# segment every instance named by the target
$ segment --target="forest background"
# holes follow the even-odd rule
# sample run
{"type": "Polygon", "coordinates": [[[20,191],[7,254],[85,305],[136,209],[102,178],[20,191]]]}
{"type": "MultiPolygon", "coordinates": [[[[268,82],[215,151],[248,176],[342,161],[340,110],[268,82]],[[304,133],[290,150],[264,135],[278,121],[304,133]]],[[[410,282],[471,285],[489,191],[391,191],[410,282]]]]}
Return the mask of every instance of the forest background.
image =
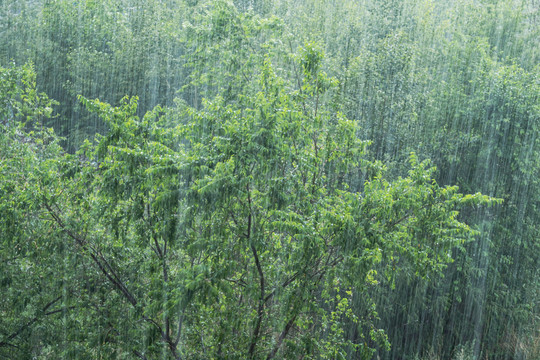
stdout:
{"type": "Polygon", "coordinates": [[[540,100],[540,3],[536,0],[277,0],[2,0],[0,10],[0,359],[273,359],[540,359],[540,100]]]}

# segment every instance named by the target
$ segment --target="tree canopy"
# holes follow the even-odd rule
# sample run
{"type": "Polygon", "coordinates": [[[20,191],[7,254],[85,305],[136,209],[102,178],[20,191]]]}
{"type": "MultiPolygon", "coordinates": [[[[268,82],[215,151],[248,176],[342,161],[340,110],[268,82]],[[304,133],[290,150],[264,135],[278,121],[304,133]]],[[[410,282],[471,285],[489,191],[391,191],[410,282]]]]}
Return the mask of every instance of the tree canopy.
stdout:
{"type": "Polygon", "coordinates": [[[525,2],[515,9],[510,2],[439,2],[377,2],[281,1],[84,1],[76,4],[62,1],[8,1],[0,7],[0,298],[0,357],[27,359],[61,358],[66,359],[289,359],[458,358],[531,359],[538,355],[538,188],[539,158],[538,51],[533,47],[537,13],[525,2]]]}

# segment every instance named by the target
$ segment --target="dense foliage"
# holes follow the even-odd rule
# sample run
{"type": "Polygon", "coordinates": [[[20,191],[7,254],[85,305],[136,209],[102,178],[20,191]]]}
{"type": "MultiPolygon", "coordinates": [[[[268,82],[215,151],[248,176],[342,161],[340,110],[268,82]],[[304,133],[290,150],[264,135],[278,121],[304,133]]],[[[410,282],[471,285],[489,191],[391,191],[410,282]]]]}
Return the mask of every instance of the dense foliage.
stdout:
{"type": "Polygon", "coordinates": [[[23,1],[5,0],[0,6],[0,353],[0,358],[127,359],[294,359],[451,358],[534,359],[540,356],[539,205],[540,195],[540,84],[538,6],[532,1],[330,1],[224,1],[183,0],[23,1]]]}

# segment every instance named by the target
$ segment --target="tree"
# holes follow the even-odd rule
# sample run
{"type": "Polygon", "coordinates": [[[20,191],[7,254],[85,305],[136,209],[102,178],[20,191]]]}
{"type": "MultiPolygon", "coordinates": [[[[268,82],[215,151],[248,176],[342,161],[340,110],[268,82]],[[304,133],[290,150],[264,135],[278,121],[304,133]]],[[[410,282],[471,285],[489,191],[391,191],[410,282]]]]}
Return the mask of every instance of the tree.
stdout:
{"type": "MultiPolygon", "coordinates": [[[[39,250],[24,262],[37,265],[52,252],[50,272],[61,270],[62,296],[55,294],[56,286],[39,292],[40,302],[26,322],[17,320],[19,308],[3,306],[7,332],[0,341],[8,355],[95,358],[105,351],[119,358],[134,356],[141,358],[297,358],[300,354],[324,358],[345,357],[347,353],[370,359],[374,345],[389,346],[383,332],[375,327],[376,311],[372,307],[372,287],[406,268],[426,277],[451,260],[450,251],[476,233],[458,219],[459,207],[491,203],[487,196],[458,194],[457,187],[439,187],[433,179],[433,168],[411,155],[409,177],[386,181],[382,164],[365,160],[366,142],[357,139],[355,122],[335,111],[332,103],[339,84],[321,71],[322,52],[308,43],[297,60],[299,89],[276,74],[269,56],[259,65],[256,78],[235,104],[226,104],[221,96],[205,101],[199,111],[180,102],[170,110],[158,107],[139,119],[136,98],[124,99],[117,108],[97,100],[80,99],[85,106],[100,116],[110,129],[107,134],[86,142],[74,156],[62,151],[52,131],[26,132],[2,125],[2,168],[11,169],[21,162],[27,164],[25,172],[2,171],[2,190],[17,183],[24,191],[2,191],[3,215],[12,220],[4,225],[24,243],[35,231],[48,236],[34,240],[39,250]],[[32,346],[22,335],[41,331],[42,345],[32,346]],[[64,252],[44,251],[46,243],[61,246],[64,252]],[[352,302],[370,304],[367,311],[352,308],[352,302]],[[37,328],[32,325],[46,318],[48,326],[37,328]],[[62,325],[67,332],[63,337],[56,335],[62,325]],[[62,313],[62,322],[50,317],[62,313]],[[353,333],[344,331],[352,325],[353,333]]],[[[2,286],[24,292],[23,286],[4,281],[2,286]]],[[[9,274],[17,272],[18,263],[5,262],[9,274]]],[[[7,244],[1,254],[7,259],[13,247],[7,244]]],[[[9,298],[16,303],[20,297],[18,293],[9,298]]],[[[40,272],[46,282],[53,276],[40,272]]]]}

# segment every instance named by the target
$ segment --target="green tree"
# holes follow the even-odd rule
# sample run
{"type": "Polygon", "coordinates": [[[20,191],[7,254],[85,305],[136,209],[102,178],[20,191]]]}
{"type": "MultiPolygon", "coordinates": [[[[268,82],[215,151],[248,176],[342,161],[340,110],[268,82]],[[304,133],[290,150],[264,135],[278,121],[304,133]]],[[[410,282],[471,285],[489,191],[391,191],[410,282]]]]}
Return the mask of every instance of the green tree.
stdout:
{"type": "MultiPolygon", "coordinates": [[[[297,278],[284,289],[313,295],[313,311],[297,307],[298,314],[275,356],[291,357],[306,348],[333,358],[350,343],[367,345],[349,347],[348,357],[369,356],[369,333],[385,342],[376,328],[384,328],[393,347],[376,355],[389,359],[427,355],[447,359],[464,348],[475,357],[534,357],[538,314],[538,180],[539,9],[534,0],[425,1],[233,0],[102,0],[4,0],[0,5],[0,62],[3,66],[0,93],[5,189],[5,231],[16,239],[5,244],[28,244],[30,239],[48,238],[47,251],[23,254],[24,264],[4,263],[6,290],[4,339],[24,328],[13,340],[27,342],[3,346],[12,358],[31,353],[37,357],[129,357],[144,350],[148,357],[170,352],[177,338],[168,334],[162,303],[174,298],[168,327],[186,312],[182,335],[175,350],[198,349],[200,358],[212,352],[211,344],[246,341],[251,345],[259,309],[260,281],[249,242],[242,235],[250,213],[261,233],[254,243],[265,279],[265,293],[293,270],[269,265],[286,251],[267,246],[268,231],[279,240],[289,234],[296,245],[302,235],[259,221],[262,215],[275,220],[280,211],[304,214],[321,209],[320,197],[336,200],[335,189],[364,196],[354,207],[375,193],[390,202],[405,196],[391,191],[408,189],[411,169],[421,168],[442,186],[457,184],[464,193],[480,192],[506,200],[497,209],[468,208],[456,218],[481,230],[477,240],[445,252],[456,260],[443,269],[434,251],[416,253],[388,244],[399,243],[376,219],[393,214],[362,215],[370,219],[366,238],[383,232],[380,260],[362,260],[366,268],[365,283],[346,281],[340,274],[348,267],[339,262],[313,289],[297,278]],[[235,311],[224,312],[222,324],[213,320],[215,284],[195,292],[202,279],[214,279],[206,266],[222,269],[220,240],[233,238],[232,225],[239,239],[250,246],[221,254],[240,254],[226,264],[243,266],[239,275],[218,278],[217,283],[229,282],[248,323],[235,311]],[[353,140],[359,154],[338,153],[347,161],[323,160],[331,140],[344,141],[342,125],[368,144],[353,140]],[[112,266],[104,273],[85,247],[66,231],[81,222],[91,230],[95,258],[112,266]],[[275,207],[247,211],[245,196],[228,193],[223,181],[234,191],[247,184],[275,207]],[[313,193],[309,204],[287,194],[309,192],[297,185],[300,170],[325,190],[313,193]],[[58,203],[53,213],[65,221],[64,228],[50,222],[52,213],[27,206],[47,202],[58,203]],[[144,237],[153,232],[164,250],[145,257],[144,237]],[[172,296],[163,284],[163,260],[168,264],[168,284],[176,289],[194,288],[172,296]],[[216,166],[235,169],[230,177],[217,182],[216,166]],[[229,203],[238,224],[229,224],[220,211],[229,203]],[[255,175],[272,180],[282,174],[279,184],[244,179],[255,175]],[[245,139],[219,135],[233,132],[221,123],[222,118],[245,139]],[[32,268],[27,265],[52,250],[56,253],[32,268]],[[141,307],[134,307],[121,289],[121,283],[141,307]],[[251,287],[242,290],[236,282],[249,277],[251,287]],[[113,271],[123,282],[115,284],[106,276],[113,271]],[[219,328],[235,317],[242,325],[219,328]],[[172,233],[162,240],[166,218],[172,233]],[[46,286],[50,273],[58,276],[53,286],[46,286]],[[50,125],[62,136],[60,140],[47,130],[50,125]],[[36,74],[25,64],[29,59],[35,64],[36,74]],[[77,101],[77,95],[102,101],[77,101]],[[420,159],[431,159],[436,171],[420,159]],[[272,156],[285,158],[278,167],[272,156]],[[51,103],[41,90],[60,102],[51,103]],[[185,275],[174,272],[195,267],[185,275]],[[309,316],[319,321],[306,326],[309,316]],[[134,312],[125,323],[127,308],[134,312]],[[155,306],[145,298],[156,297],[155,306]]],[[[263,317],[253,353],[270,352],[293,313],[285,311],[278,293],[262,305],[263,317]]],[[[5,251],[6,259],[22,259],[16,247],[5,251]]],[[[369,206],[380,209],[391,205],[371,198],[369,206]]],[[[347,214],[349,208],[335,205],[333,210],[347,214]]],[[[240,358],[250,350],[238,345],[240,358]]],[[[428,227],[419,238],[438,229],[428,227]]],[[[404,226],[417,226],[404,217],[404,226]]],[[[299,223],[316,226],[300,217],[299,223]]]]}
{"type": "MultiPolygon", "coordinates": [[[[455,187],[440,187],[433,181],[433,168],[411,156],[410,176],[392,181],[384,180],[384,166],[364,160],[367,143],[357,139],[355,123],[333,110],[331,94],[340,86],[320,69],[322,52],[307,44],[299,61],[301,88],[297,90],[275,73],[269,57],[260,65],[257,78],[236,104],[226,104],[221,96],[204,102],[201,111],[182,104],[170,109],[156,108],[139,119],[136,99],[124,99],[119,107],[81,98],[82,102],[106,122],[110,130],[92,143],[87,141],[75,156],[63,153],[51,130],[30,133],[2,126],[2,189],[17,186],[24,189],[1,192],[6,229],[23,243],[36,231],[47,237],[34,239],[39,251],[24,259],[26,266],[51,266],[26,275],[50,285],[55,271],[63,274],[57,286],[33,293],[12,280],[1,282],[12,293],[3,307],[7,332],[0,341],[9,356],[30,357],[94,358],[100,356],[152,358],[296,358],[301,354],[324,358],[345,357],[347,353],[369,359],[375,345],[389,346],[383,333],[375,327],[376,311],[355,312],[352,302],[372,303],[372,288],[407,267],[424,276],[450,262],[450,251],[475,233],[457,218],[459,207],[491,202],[485,195],[460,195],[455,187]],[[36,302],[27,316],[18,306],[22,294],[36,302]],[[27,164],[24,171],[11,171],[19,161],[27,164]],[[41,243],[63,247],[63,253],[44,247],[41,243]],[[33,346],[28,339],[38,336],[43,345],[33,346]],[[47,317],[47,327],[32,326],[47,317]],[[354,334],[344,331],[354,323],[354,334]],[[359,186],[358,175],[367,181],[359,186]]],[[[6,243],[2,254],[8,274],[15,274],[21,265],[12,259],[13,246],[6,243]]]]}

